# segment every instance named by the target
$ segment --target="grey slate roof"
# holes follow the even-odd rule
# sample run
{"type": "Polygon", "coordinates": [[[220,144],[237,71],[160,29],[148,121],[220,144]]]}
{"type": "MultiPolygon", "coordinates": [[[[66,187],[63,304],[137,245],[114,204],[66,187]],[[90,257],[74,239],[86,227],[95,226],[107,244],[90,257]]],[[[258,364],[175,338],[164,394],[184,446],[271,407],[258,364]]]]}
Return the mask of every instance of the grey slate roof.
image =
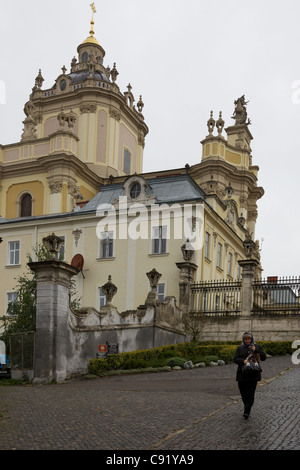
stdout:
{"type": "MultiPolygon", "coordinates": [[[[154,194],[156,203],[178,203],[188,201],[201,200],[205,200],[205,194],[189,175],[174,175],[172,176],[160,177],[147,180],[148,185],[146,193],[148,195],[154,194]]],[[[100,192],[79,211],[81,213],[85,212],[96,211],[98,206],[104,204],[112,204],[114,200],[123,195],[123,184],[112,184],[107,186],[103,186],[100,192]]]]}
{"type": "MultiPolygon", "coordinates": [[[[154,194],[156,203],[160,204],[167,203],[183,203],[189,201],[198,201],[205,200],[205,194],[190,176],[186,175],[177,175],[154,178],[147,180],[148,185],[146,193],[148,195],[154,194]]],[[[96,212],[99,205],[111,204],[123,194],[123,184],[116,183],[102,187],[98,194],[82,208],[76,208],[73,212],[52,214],[10,219],[6,219],[0,216],[0,226],[5,224],[18,223],[21,221],[26,221],[43,220],[55,218],[66,218],[72,216],[79,216],[88,213],[96,212]]]]}

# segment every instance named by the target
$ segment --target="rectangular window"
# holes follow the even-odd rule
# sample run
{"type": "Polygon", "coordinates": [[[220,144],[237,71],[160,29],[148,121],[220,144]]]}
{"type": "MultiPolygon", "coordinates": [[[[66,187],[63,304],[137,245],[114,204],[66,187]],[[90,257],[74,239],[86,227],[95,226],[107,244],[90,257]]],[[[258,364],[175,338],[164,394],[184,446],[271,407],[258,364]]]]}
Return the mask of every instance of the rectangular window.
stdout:
{"type": "Polygon", "coordinates": [[[131,154],[126,148],[124,151],[124,155],[123,170],[127,175],[130,175],[131,173],[131,154]]]}
{"type": "Polygon", "coordinates": [[[60,261],[64,261],[65,259],[65,236],[62,236],[59,238],[63,239],[64,242],[63,243],[61,246],[60,250],[58,254],[58,258],[60,261]]]}
{"type": "Polygon", "coordinates": [[[240,266],[238,262],[237,269],[237,279],[240,280],[240,276],[241,278],[240,273],[241,275],[240,266]]]}
{"type": "Polygon", "coordinates": [[[205,258],[210,259],[210,235],[207,231],[205,234],[205,258]]]}
{"type": "Polygon", "coordinates": [[[19,265],[20,263],[20,242],[18,241],[12,241],[14,242],[9,242],[8,247],[9,252],[8,255],[8,264],[11,265],[19,265]]]}
{"type": "Polygon", "coordinates": [[[218,243],[217,252],[217,265],[220,269],[221,268],[222,258],[222,247],[221,243],[218,243]]]}
{"type": "Polygon", "coordinates": [[[166,245],[167,231],[167,227],[165,226],[161,226],[157,227],[153,227],[153,254],[159,254],[166,253],[166,245]]]}
{"type": "Polygon", "coordinates": [[[9,311],[12,306],[13,303],[17,301],[18,296],[18,292],[11,292],[7,293],[7,314],[9,315],[12,313],[9,311]]]}
{"type": "Polygon", "coordinates": [[[229,252],[228,257],[228,275],[231,276],[232,274],[232,253],[229,252]]]}
{"type": "Polygon", "coordinates": [[[100,256],[102,258],[112,258],[113,256],[113,232],[103,232],[101,235],[102,239],[101,240],[101,244],[100,251],[101,249],[100,256]]]}
{"type": "Polygon", "coordinates": [[[165,297],[165,284],[158,284],[157,288],[158,298],[160,302],[164,301],[165,297]]]}
{"type": "Polygon", "coordinates": [[[102,307],[106,305],[107,301],[106,296],[103,291],[102,288],[99,288],[99,303],[100,311],[102,307]]]}

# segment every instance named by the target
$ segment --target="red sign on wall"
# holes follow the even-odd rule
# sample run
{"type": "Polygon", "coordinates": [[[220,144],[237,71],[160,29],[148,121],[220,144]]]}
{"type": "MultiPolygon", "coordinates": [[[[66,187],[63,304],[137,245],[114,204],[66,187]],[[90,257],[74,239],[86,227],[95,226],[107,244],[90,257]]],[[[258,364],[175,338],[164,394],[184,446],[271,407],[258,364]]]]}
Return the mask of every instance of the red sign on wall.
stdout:
{"type": "Polygon", "coordinates": [[[104,345],[98,345],[98,351],[101,353],[106,353],[107,351],[107,346],[106,344],[104,345]]]}

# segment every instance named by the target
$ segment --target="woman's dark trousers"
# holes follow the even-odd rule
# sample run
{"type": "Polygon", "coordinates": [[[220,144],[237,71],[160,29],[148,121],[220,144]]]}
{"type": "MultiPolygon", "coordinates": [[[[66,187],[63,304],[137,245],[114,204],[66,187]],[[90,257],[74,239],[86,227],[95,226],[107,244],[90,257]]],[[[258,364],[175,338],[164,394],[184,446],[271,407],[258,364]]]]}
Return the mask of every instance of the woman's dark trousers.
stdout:
{"type": "Polygon", "coordinates": [[[245,413],[249,414],[252,406],[254,402],[254,397],[257,384],[257,383],[256,379],[255,381],[239,381],[238,384],[239,389],[241,394],[242,400],[245,406],[245,413]]]}

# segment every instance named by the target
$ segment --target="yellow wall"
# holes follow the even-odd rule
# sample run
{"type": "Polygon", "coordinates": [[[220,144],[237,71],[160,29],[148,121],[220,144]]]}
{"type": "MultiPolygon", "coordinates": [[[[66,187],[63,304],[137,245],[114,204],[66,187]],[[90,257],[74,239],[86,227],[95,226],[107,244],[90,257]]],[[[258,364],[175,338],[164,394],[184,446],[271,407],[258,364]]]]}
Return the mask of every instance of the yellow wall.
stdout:
{"type": "Polygon", "coordinates": [[[33,208],[33,215],[43,215],[44,193],[44,187],[42,183],[38,181],[30,181],[32,182],[20,183],[14,184],[9,187],[6,194],[6,218],[14,218],[19,216],[21,214],[17,214],[17,207],[16,203],[19,197],[22,192],[29,192],[32,196],[34,201],[33,208]]]}

